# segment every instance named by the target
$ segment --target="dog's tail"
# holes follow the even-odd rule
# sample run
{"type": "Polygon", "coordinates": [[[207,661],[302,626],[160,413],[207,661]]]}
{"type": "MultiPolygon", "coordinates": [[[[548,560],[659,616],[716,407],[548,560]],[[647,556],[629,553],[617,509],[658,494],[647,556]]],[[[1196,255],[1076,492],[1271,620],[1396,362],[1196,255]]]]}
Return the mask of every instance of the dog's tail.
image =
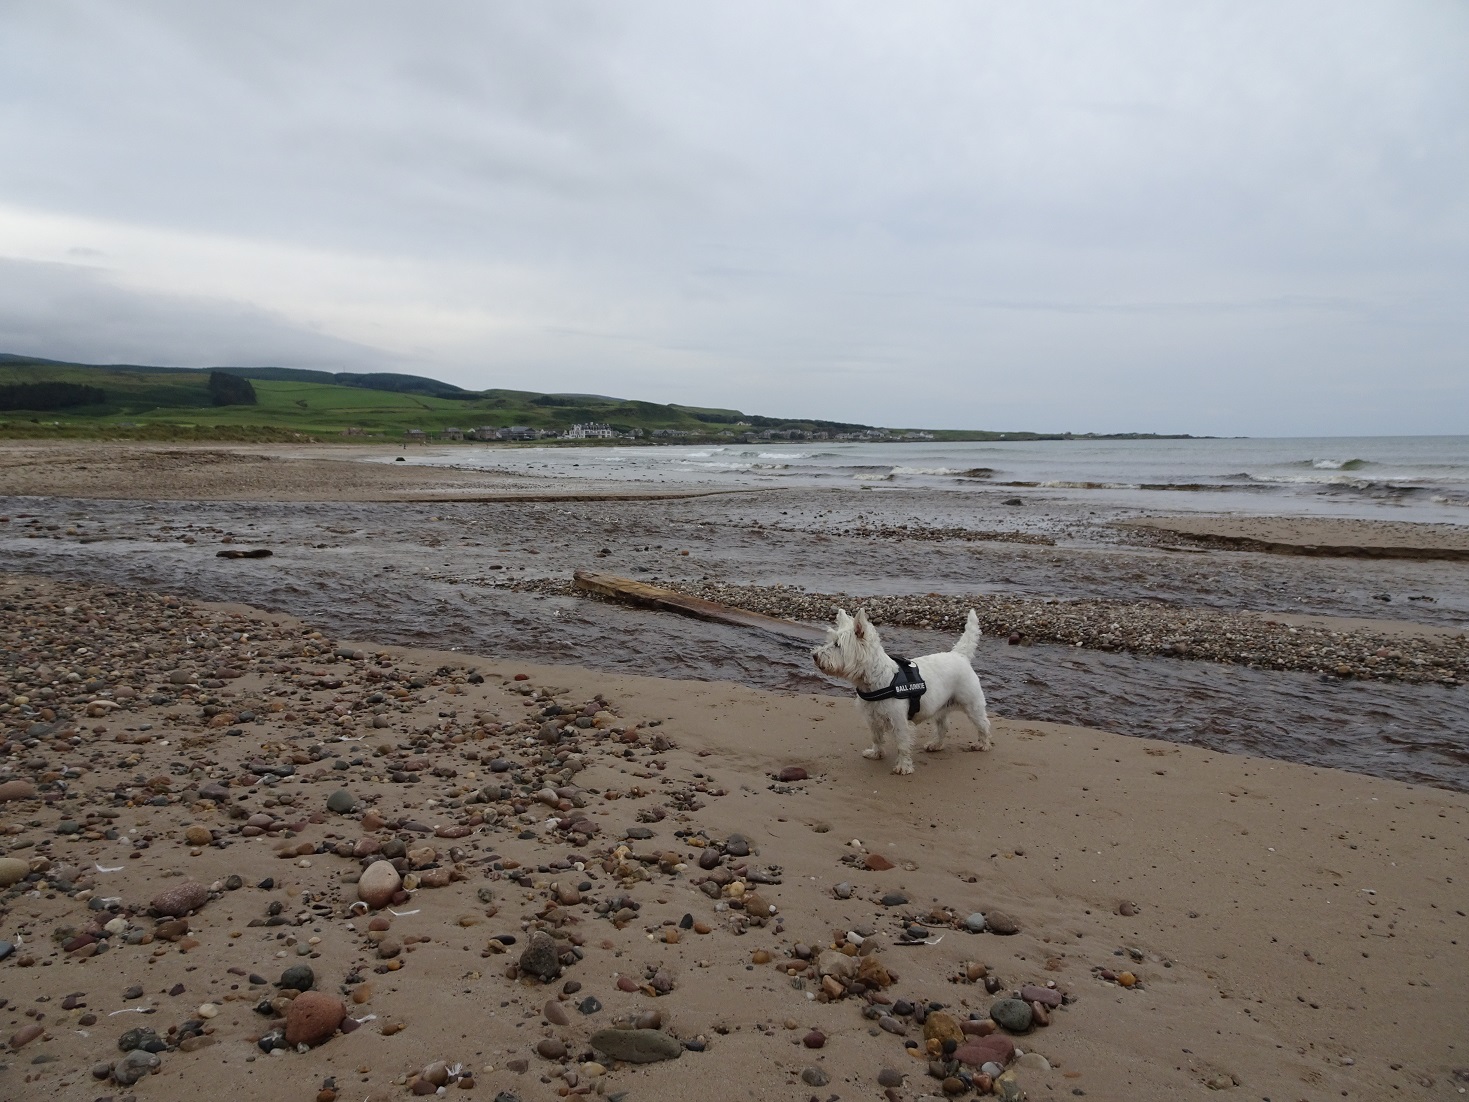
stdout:
{"type": "Polygon", "coordinates": [[[965,628],[961,636],[952,649],[953,653],[959,654],[968,659],[972,660],[976,652],[978,643],[982,634],[975,609],[970,609],[967,616],[965,628]]]}

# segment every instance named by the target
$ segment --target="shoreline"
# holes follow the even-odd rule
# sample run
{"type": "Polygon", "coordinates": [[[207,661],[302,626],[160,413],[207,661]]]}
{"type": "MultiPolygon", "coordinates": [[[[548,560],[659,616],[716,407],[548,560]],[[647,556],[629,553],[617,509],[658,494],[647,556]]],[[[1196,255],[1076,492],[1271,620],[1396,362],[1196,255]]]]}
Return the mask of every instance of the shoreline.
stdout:
{"type": "Polygon", "coordinates": [[[287,616],[127,590],[0,575],[8,640],[3,779],[31,785],[34,796],[0,803],[2,860],[21,857],[33,878],[0,895],[0,938],[21,943],[3,962],[7,1035],[43,1028],[4,1057],[0,1081],[78,1101],[120,1089],[89,1078],[92,1065],[119,1060],[116,1037],[137,1024],[204,1040],[164,1046],[139,1096],[193,1097],[224,1073],[250,1092],[308,1101],[331,1076],[343,1098],[407,1099],[409,1077],[436,1059],[466,1064],[477,1080],[468,1098],[586,1088],[638,1101],[694,1090],[806,1097],[823,1075],[845,1095],[880,1096],[883,1069],[902,1075],[901,1099],[944,1093],[927,1062],[904,1052],[924,1028],[895,1006],[932,1000],[961,1022],[1027,983],[1060,995],[1048,1024],[1010,1038],[1029,1054],[1007,1070],[1027,1097],[1213,1098],[1217,1091],[1318,1100],[1392,1091],[1408,1098],[1442,1097],[1469,1063],[1460,1038],[1469,992],[1444,981],[1469,967],[1469,926],[1457,886],[1469,821],[1469,795],[1089,730],[998,718],[994,752],[967,753],[968,731],[903,779],[860,757],[859,723],[847,702],[718,682],[674,681],[333,639],[287,616]],[[266,1057],[257,1043],[277,1019],[253,1011],[282,969],[299,962],[364,1025],[303,1052],[266,1057]],[[363,839],[434,849],[415,890],[375,939],[350,909],[363,839]],[[823,1001],[802,951],[856,929],[895,982],[823,1001]],[[595,1030],[657,1010],[662,1034],[702,1048],[665,1063],[621,1065],[591,1047],[595,1030]],[[583,953],[551,984],[505,973],[537,928],[583,953]],[[147,900],[186,881],[204,884],[207,898],[182,933],[146,915],[147,900]],[[120,929],[89,934],[92,896],[114,898],[120,929]],[[968,914],[981,913],[1017,934],[967,933],[968,914]],[[753,891],[777,909],[763,921],[740,904],[753,891]],[[1001,981],[994,996],[968,977],[978,964],[1001,981]],[[729,883],[706,893],[705,852],[729,883]],[[921,920],[932,944],[905,944],[903,930],[921,920]],[[326,808],[339,787],[358,805],[345,815],[326,808]],[[517,944],[495,953],[486,939],[514,934],[517,944]],[[39,1022],[21,1012],[50,996],[39,1022]],[[284,925],[264,925],[277,901],[284,925]],[[710,933],[681,928],[684,913],[710,933]]]}

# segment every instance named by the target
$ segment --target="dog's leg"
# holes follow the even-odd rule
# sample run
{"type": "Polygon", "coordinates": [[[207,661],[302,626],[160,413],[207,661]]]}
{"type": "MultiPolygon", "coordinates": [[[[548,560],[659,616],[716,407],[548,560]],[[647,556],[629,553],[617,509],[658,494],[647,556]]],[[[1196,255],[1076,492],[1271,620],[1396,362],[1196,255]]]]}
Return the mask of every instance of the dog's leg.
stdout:
{"type": "Polygon", "coordinates": [[[913,773],[912,748],[914,739],[912,726],[905,717],[896,721],[895,740],[897,744],[897,761],[892,771],[894,774],[905,775],[913,773]]]}
{"type": "Polygon", "coordinates": [[[980,735],[978,745],[980,750],[985,751],[991,749],[992,745],[991,725],[987,715],[986,705],[982,692],[978,692],[974,700],[966,700],[964,706],[967,715],[975,725],[980,735]]]}
{"type": "Polygon", "coordinates": [[[886,732],[886,722],[878,709],[863,709],[872,735],[872,744],[869,748],[862,751],[864,757],[873,760],[882,760],[885,756],[884,744],[886,732]]]}
{"type": "Polygon", "coordinates": [[[947,708],[933,715],[934,734],[924,744],[923,749],[927,752],[934,752],[942,750],[948,731],[947,708]]]}

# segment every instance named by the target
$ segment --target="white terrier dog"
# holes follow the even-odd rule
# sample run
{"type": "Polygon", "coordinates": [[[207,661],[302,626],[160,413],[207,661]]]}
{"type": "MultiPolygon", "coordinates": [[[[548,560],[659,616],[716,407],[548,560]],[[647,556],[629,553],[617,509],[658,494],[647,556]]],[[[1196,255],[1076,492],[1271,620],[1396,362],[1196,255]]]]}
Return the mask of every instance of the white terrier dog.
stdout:
{"type": "Polygon", "coordinates": [[[969,611],[964,632],[951,651],[923,656],[904,664],[885,653],[877,632],[861,608],[855,617],[838,608],[835,627],[827,629],[827,642],[811,651],[816,665],[825,673],[851,682],[862,699],[858,702],[872,731],[872,746],[862,752],[869,759],[883,759],[887,737],[892,734],[898,751],[894,774],[912,774],[913,723],[933,720],[935,729],[933,737],[923,745],[926,752],[941,750],[947,733],[948,712],[961,709],[978,728],[980,750],[988,750],[993,743],[984,694],[971,662],[981,634],[975,610],[969,611]]]}

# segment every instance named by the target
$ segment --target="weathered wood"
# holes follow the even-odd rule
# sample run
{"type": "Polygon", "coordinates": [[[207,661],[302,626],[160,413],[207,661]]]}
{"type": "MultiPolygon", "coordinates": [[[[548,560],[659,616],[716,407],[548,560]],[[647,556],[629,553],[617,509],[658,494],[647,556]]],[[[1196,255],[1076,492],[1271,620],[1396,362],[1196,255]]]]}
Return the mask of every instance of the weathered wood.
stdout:
{"type": "Polygon", "coordinates": [[[575,571],[573,579],[576,587],[599,595],[632,604],[676,613],[708,621],[767,631],[805,643],[817,643],[825,638],[824,629],[677,593],[667,589],[623,577],[592,571],[575,571]]]}

